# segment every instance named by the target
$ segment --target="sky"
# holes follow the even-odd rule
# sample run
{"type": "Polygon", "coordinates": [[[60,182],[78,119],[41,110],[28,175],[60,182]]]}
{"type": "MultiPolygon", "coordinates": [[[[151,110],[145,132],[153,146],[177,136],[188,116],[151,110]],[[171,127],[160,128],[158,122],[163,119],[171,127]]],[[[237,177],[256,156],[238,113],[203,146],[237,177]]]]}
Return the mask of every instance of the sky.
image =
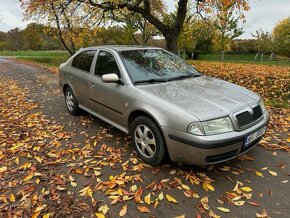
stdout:
{"type": "MultiPolygon", "coordinates": [[[[274,26],[281,20],[285,18],[290,16],[290,0],[250,0],[250,4],[251,8],[249,12],[246,12],[246,24],[240,24],[244,31],[244,34],[239,37],[243,39],[252,38],[251,34],[260,29],[271,32],[274,26]]],[[[13,28],[17,27],[21,28],[25,28],[29,21],[23,21],[23,16],[22,11],[19,4],[17,0],[0,0],[0,21],[2,16],[2,21],[0,24],[0,31],[7,31],[13,28]]],[[[170,11],[174,10],[176,0],[165,0],[167,6],[170,11]]]]}

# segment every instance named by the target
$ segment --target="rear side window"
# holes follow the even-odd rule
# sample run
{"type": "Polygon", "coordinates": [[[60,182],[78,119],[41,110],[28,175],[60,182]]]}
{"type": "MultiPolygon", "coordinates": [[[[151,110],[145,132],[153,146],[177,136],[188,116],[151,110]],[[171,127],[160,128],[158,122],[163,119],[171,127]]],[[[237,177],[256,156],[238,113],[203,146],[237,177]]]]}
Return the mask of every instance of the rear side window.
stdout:
{"type": "Polygon", "coordinates": [[[115,59],[113,55],[110,53],[106,51],[100,51],[97,58],[96,66],[95,70],[95,74],[101,76],[105,74],[115,73],[116,74],[120,77],[120,73],[119,68],[115,59]]]}
{"type": "Polygon", "coordinates": [[[82,70],[88,72],[90,71],[90,69],[94,56],[96,52],[97,51],[85,51],[75,57],[72,62],[72,66],[74,67],[82,70]]]}

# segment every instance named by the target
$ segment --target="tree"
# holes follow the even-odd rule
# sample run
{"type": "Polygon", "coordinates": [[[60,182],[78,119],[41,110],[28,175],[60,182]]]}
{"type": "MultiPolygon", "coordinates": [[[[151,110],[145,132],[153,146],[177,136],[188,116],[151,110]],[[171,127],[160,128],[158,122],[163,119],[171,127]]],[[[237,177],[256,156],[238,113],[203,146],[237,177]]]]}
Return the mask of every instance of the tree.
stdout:
{"type": "Polygon", "coordinates": [[[206,53],[211,51],[213,43],[213,39],[215,34],[215,31],[214,26],[212,21],[204,21],[203,19],[199,19],[195,17],[195,18],[187,20],[184,25],[180,36],[178,42],[178,47],[189,55],[193,55],[193,58],[197,58],[197,55],[201,53],[206,53]]]}
{"type": "MultiPolygon", "coordinates": [[[[260,29],[258,31],[257,29],[255,34],[251,34],[255,39],[256,37],[256,47],[255,45],[257,52],[255,58],[255,62],[257,59],[259,54],[261,54],[261,61],[263,61],[264,52],[265,53],[273,53],[275,49],[275,45],[272,38],[271,34],[269,32],[265,32],[260,29]]],[[[271,57],[273,56],[272,54],[271,57]]]]}
{"type": "Polygon", "coordinates": [[[94,15],[93,11],[89,9],[86,5],[81,5],[81,3],[73,1],[61,0],[19,0],[24,11],[26,19],[36,18],[37,20],[47,22],[49,26],[57,29],[57,34],[59,39],[63,45],[66,50],[72,55],[76,52],[76,43],[85,38],[86,32],[89,28],[89,25],[95,22],[94,15]],[[93,18],[90,17],[92,14],[93,18]]]}
{"type": "MultiPolygon", "coordinates": [[[[168,24],[161,19],[155,16],[152,12],[153,8],[152,6],[153,0],[136,0],[132,1],[118,0],[112,1],[102,0],[98,1],[92,0],[76,0],[82,2],[100,10],[104,14],[108,12],[116,11],[125,9],[131,12],[138,13],[159,30],[161,34],[165,37],[167,50],[177,53],[177,47],[178,39],[180,34],[186,17],[189,10],[189,6],[191,6],[191,9],[196,9],[196,13],[201,15],[202,11],[209,12],[208,8],[212,7],[214,5],[218,5],[227,0],[195,0],[191,1],[187,0],[178,0],[176,9],[175,14],[175,18],[174,23],[168,24]]],[[[248,0],[231,0],[234,4],[233,9],[241,11],[248,9],[248,0]]],[[[74,0],[68,0],[71,1],[76,1],[74,0]]]]}
{"type": "Polygon", "coordinates": [[[7,43],[8,49],[13,50],[19,50],[23,49],[23,35],[20,29],[18,27],[7,32],[7,43]]]}
{"type": "Polygon", "coordinates": [[[277,24],[274,28],[273,33],[274,40],[278,47],[278,50],[280,54],[285,55],[290,57],[290,17],[284,19],[277,24]]]}
{"type": "MultiPolygon", "coordinates": [[[[236,1],[234,0],[220,0],[220,3],[216,5],[214,9],[217,17],[216,22],[216,26],[219,32],[219,38],[218,36],[220,55],[221,53],[221,60],[224,60],[224,53],[226,49],[226,45],[227,47],[232,41],[234,39],[239,36],[243,33],[242,28],[238,28],[238,23],[240,19],[244,19],[244,15],[242,14],[236,13],[236,1]]],[[[245,9],[245,11],[249,9],[247,5],[246,4],[245,9]]]]}
{"type": "Polygon", "coordinates": [[[28,24],[26,28],[23,31],[23,35],[24,45],[25,49],[34,50],[40,50],[43,42],[42,39],[41,34],[43,31],[41,26],[35,23],[30,23],[32,24],[28,24]]]}

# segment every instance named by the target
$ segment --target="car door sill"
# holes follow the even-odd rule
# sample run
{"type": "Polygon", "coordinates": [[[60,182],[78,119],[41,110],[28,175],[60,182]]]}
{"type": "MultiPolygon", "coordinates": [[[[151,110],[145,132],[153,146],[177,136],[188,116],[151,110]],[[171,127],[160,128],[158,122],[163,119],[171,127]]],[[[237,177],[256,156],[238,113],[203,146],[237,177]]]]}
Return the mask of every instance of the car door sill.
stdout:
{"type": "Polygon", "coordinates": [[[113,121],[112,121],[109,119],[99,114],[84,106],[80,104],[79,103],[79,108],[83,109],[84,110],[98,118],[104,121],[118,129],[123,132],[127,134],[129,133],[127,129],[113,121]]]}

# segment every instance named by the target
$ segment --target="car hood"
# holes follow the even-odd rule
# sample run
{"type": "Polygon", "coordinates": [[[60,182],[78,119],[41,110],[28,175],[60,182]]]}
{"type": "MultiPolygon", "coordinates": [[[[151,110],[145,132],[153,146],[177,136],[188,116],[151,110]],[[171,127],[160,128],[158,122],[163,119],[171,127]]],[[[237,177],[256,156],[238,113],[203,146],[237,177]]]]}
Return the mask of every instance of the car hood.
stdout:
{"type": "Polygon", "coordinates": [[[179,107],[195,116],[201,120],[208,120],[229,115],[230,113],[246,107],[248,105],[256,104],[259,101],[260,97],[254,93],[244,88],[228,82],[210,77],[202,76],[193,78],[154,84],[135,86],[140,90],[149,94],[151,97],[157,101],[156,103],[162,106],[162,100],[179,107]]]}

